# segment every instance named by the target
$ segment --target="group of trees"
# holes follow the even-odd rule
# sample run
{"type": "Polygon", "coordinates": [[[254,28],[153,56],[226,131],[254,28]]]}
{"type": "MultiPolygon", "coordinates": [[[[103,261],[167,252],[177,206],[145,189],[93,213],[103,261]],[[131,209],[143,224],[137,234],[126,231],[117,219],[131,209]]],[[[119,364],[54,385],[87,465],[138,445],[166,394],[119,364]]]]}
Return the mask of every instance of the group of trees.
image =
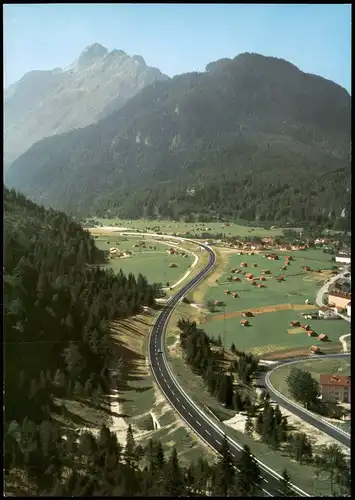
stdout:
{"type": "MultiPolygon", "coordinates": [[[[202,376],[208,390],[217,400],[227,408],[239,411],[244,409],[251,404],[249,394],[244,385],[250,384],[252,375],[258,370],[258,362],[256,358],[251,355],[239,351],[235,354],[239,356],[230,365],[228,371],[224,370],[220,361],[220,354],[212,350],[211,345],[213,343],[202,329],[198,328],[195,322],[191,322],[188,320],[179,319],[177,324],[180,330],[180,344],[183,351],[186,362],[196,374],[202,376]]],[[[217,340],[215,343],[219,344],[222,342],[217,340]]]]}
{"type": "MultiPolygon", "coordinates": [[[[52,417],[64,412],[59,400],[78,398],[90,399],[94,404],[98,404],[102,396],[109,393],[113,386],[124,382],[112,376],[114,355],[119,357],[120,345],[114,344],[110,332],[110,322],[138,313],[143,305],[154,306],[159,286],[149,284],[144,276],[124,275],[122,271],[117,274],[102,269],[97,265],[104,262],[104,254],[95,247],[94,241],[89,234],[64,213],[45,209],[30,202],[22,195],[4,188],[4,214],[5,230],[4,253],[4,377],[5,381],[4,416],[7,426],[15,422],[20,428],[24,425],[24,436],[32,436],[36,428],[40,434],[47,420],[52,425],[52,417]]],[[[30,449],[24,457],[32,456],[30,449]]],[[[46,426],[44,433],[50,432],[46,426]]]]}
{"type": "Polygon", "coordinates": [[[254,432],[260,436],[261,440],[275,450],[281,448],[288,453],[291,458],[301,464],[308,465],[313,467],[318,481],[321,475],[326,477],[329,481],[332,494],[343,495],[350,495],[350,465],[348,460],[341,449],[338,445],[327,445],[323,447],[316,453],[313,448],[310,438],[303,432],[291,432],[287,422],[287,418],[283,416],[278,405],[272,405],[268,393],[263,393],[261,398],[262,406],[258,408],[255,404],[246,408],[245,433],[251,437],[254,432]]]}
{"type": "MultiPolygon", "coordinates": [[[[5,457],[4,464],[6,477],[15,479],[17,470],[22,470],[22,479],[26,479],[26,488],[19,488],[22,495],[35,494],[55,496],[108,496],[200,497],[209,496],[262,496],[260,471],[257,462],[246,445],[236,460],[232,455],[227,439],[224,437],[216,462],[211,465],[202,457],[187,466],[181,465],[175,446],[167,456],[160,441],[150,439],[145,446],[136,443],[131,425],[127,430],[125,447],[119,443],[115,434],[102,425],[96,438],[90,431],[77,432],[71,429],[63,430],[57,423],[47,420],[38,425],[25,418],[21,424],[14,422],[5,425],[5,457]]],[[[280,496],[291,496],[290,479],[286,470],[280,483],[280,496]]]]}
{"type": "Polygon", "coordinates": [[[297,401],[303,404],[304,406],[309,407],[317,405],[320,392],[319,384],[312,376],[308,371],[300,369],[295,368],[291,368],[290,372],[287,376],[286,380],[291,396],[297,401]]]}

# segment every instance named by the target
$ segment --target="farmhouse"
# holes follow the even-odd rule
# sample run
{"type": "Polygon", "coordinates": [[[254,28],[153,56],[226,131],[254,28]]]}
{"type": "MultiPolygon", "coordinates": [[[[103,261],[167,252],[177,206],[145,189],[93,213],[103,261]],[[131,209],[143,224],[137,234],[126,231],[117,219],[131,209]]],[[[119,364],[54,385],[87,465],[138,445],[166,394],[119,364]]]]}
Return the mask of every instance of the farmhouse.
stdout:
{"type": "Polygon", "coordinates": [[[326,341],[328,340],[328,336],[325,334],[320,334],[317,338],[317,340],[322,341],[326,341]]]}
{"type": "Polygon", "coordinates": [[[351,403],[351,376],[341,376],[330,374],[320,374],[320,386],[322,399],[324,402],[347,403],[351,403]]]}
{"type": "Polygon", "coordinates": [[[279,259],[278,255],[274,254],[270,254],[268,257],[269,260],[277,260],[279,259]]]}
{"type": "Polygon", "coordinates": [[[337,317],[337,312],[332,309],[324,306],[320,308],[318,312],[318,315],[320,319],[336,319],[337,317]]]}
{"type": "Polygon", "coordinates": [[[178,265],[174,263],[170,263],[169,266],[169,268],[176,268],[177,266],[178,265]]]}
{"type": "Polygon", "coordinates": [[[310,271],[311,270],[309,266],[303,266],[303,270],[306,271],[310,271]]]}
{"type": "Polygon", "coordinates": [[[309,349],[309,354],[313,355],[315,354],[319,354],[320,352],[320,348],[317,346],[312,345],[309,349]]]}
{"type": "Polygon", "coordinates": [[[232,295],[234,298],[238,298],[239,296],[237,292],[233,292],[232,295]]]}
{"type": "Polygon", "coordinates": [[[241,323],[242,326],[249,326],[249,324],[248,320],[242,320],[241,323]]]}
{"type": "Polygon", "coordinates": [[[248,266],[247,262],[241,262],[240,266],[243,267],[247,267],[248,266]]]}
{"type": "Polygon", "coordinates": [[[232,281],[238,282],[236,281],[240,281],[242,280],[238,277],[234,277],[233,276],[232,281]]]}
{"type": "Polygon", "coordinates": [[[255,276],[253,274],[249,273],[248,272],[245,276],[246,279],[251,279],[255,276]]]}

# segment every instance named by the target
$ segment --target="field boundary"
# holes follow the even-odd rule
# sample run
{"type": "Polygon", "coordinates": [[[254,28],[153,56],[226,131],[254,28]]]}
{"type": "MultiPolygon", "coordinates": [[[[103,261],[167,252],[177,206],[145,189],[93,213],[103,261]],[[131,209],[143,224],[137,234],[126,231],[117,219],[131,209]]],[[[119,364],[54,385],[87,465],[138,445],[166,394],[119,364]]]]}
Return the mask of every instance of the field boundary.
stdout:
{"type": "MultiPolygon", "coordinates": [[[[267,306],[252,308],[248,308],[247,310],[255,314],[261,314],[287,310],[295,310],[297,311],[318,309],[318,307],[313,305],[301,304],[296,304],[287,303],[283,304],[279,304],[267,306]]],[[[225,314],[219,314],[206,316],[206,322],[220,320],[228,319],[236,317],[240,317],[246,309],[225,314]]]]}

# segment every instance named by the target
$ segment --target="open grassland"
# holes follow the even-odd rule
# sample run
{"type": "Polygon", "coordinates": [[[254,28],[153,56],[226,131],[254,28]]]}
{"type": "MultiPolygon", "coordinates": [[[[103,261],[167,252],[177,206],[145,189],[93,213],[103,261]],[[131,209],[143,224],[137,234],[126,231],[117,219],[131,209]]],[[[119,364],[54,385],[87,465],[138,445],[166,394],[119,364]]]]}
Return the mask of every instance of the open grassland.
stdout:
{"type": "Polygon", "coordinates": [[[281,352],[287,349],[303,350],[318,342],[314,337],[309,337],[303,329],[290,327],[288,322],[295,321],[308,324],[318,334],[323,333],[329,336],[329,342],[323,343],[321,348],[326,352],[336,352],[340,350],[339,336],[348,333],[348,324],[342,320],[304,320],[299,313],[318,309],[313,305],[317,291],[331,275],[332,263],[329,256],[318,250],[310,250],[288,253],[278,252],[279,260],[274,261],[265,258],[263,253],[252,255],[239,255],[235,252],[229,254],[228,265],[223,262],[224,273],[206,288],[204,300],[221,301],[226,305],[218,308],[215,313],[205,314],[202,320],[206,332],[213,337],[220,335],[225,339],[228,348],[233,342],[238,349],[247,350],[257,354],[281,352]],[[250,326],[244,327],[240,324],[243,311],[251,311],[255,315],[249,320],[250,326]],[[257,284],[264,284],[266,288],[259,288],[243,275],[247,272],[253,275],[257,284]],[[291,264],[284,270],[279,269],[285,265],[285,258],[288,254],[292,256],[291,264]],[[239,277],[241,281],[231,283],[227,281],[228,276],[239,277]],[[278,282],[275,276],[284,275],[284,281],[278,282]],[[231,269],[241,269],[241,273],[232,273],[231,269]],[[309,266],[310,271],[305,271],[302,266],[309,266]],[[242,262],[248,263],[246,267],[241,267],[242,262]],[[310,301],[310,305],[305,304],[306,299],[310,301]],[[232,296],[233,292],[237,293],[237,297],[232,296]],[[259,280],[262,275],[266,280],[259,280]],[[226,294],[227,289],[231,294],[226,294]]]}
{"type": "Polygon", "coordinates": [[[220,321],[214,321],[205,323],[203,327],[210,336],[216,338],[220,335],[223,339],[225,331],[226,346],[229,347],[233,342],[238,349],[251,352],[257,355],[269,354],[290,349],[307,349],[312,345],[318,345],[323,352],[341,352],[341,344],[338,338],[343,334],[348,333],[349,327],[347,322],[339,319],[329,320],[306,320],[299,315],[301,313],[296,309],[290,309],[288,310],[266,313],[255,314],[253,318],[248,318],[250,325],[245,327],[240,324],[241,316],[220,321]],[[316,334],[328,334],[329,342],[321,342],[317,340],[316,336],[309,337],[303,328],[294,329],[289,326],[289,322],[299,320],[303,324],[309,325],[316,334]]]}
{"type": "Polygon", "coordinates": [[[136,275],[140,273],[146,276],[149,282],[157,282],[173,284],[181,278],[188,270],[194,260],[194,256],[188,253],[187,259],[180,255],[169,255],[167,252],[169,246],[160,242],[141,238],[127,238],[114,235],[104,236],[99,236],[95,241],[97,247],[103,250],[108,250],[112,247],[116,247],[122,251],[131,251],[133,256],[127,257],[110,259],[105,266],[117,273],[121,268],[125,274],[132,273],[136,275]],[[135,247],[135,245],[145,242],[145,247],[135,247]],[[168,266],[173,263],[178,267],[172,268],[168,266]]]}
{"type": "Polygon", "coordinates": [[[114,226],[128,228],[133,231],[134,230],[146,231],[155,229],[163,233],[182,233],[197,234],[206,233],[215,234],[222,233],[228,236],[274,236],[282,234],[282,228],[268,229],[257,227],[253,228],[232,223],[228,227],[223,227],[224,223],[220,222],[200,223],[189,223],[167,220],[156,220],[140,219],[136,220],[118,219],[114,218],[110,219],[97,218],[96,221],[106,226],[114,226]]]}

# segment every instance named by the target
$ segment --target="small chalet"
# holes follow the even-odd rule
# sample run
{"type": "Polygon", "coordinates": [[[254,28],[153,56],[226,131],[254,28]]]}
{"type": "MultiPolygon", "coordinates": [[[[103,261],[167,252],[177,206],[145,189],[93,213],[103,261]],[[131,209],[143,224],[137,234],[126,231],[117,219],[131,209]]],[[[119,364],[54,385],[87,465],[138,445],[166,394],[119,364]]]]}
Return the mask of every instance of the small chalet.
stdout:
{"type": "Polygon", "coordinates": [[[321,353],[320,352],[320,348],[317,346],[312,345],[311,347],[310,345],[309,352],[312,355],[321,353]]]}
{"type": "Polygon", "coordinates": [[[320,334],[317,338],[317,340],[322,341],[326,341],[328,340],[328,336],[325,334],[320,334]]]}
{"type": "Polygon", "coordinates": [[[337,318],[337,314],[336,311],[328,307],[324,306],[320,308],[318,312],[318,317],[321,319],[335,319],[337,318]]]}

